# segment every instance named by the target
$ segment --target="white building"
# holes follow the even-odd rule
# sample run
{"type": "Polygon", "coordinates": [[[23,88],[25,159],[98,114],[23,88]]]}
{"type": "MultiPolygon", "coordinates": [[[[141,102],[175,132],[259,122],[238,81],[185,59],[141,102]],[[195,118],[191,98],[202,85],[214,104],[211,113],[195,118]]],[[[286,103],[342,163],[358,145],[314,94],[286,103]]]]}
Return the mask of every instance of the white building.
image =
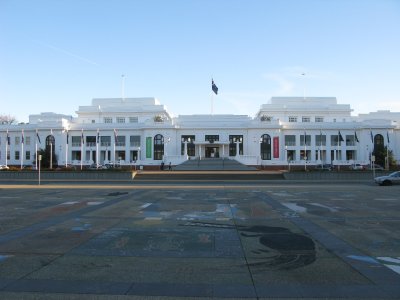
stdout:
{"type": "Polygon", "coordinates": [[[400,126],[400,113],[381,111],[352,117],[350,105],[338,104],[335,97],[273,97],[268,104],[263,104],[254,118],[244,115],[181,115],[173,118],[164,107],[154,98],[132,98],[92,99],[92,105],[79,107],[76,117],[52,113],[44,113],[29,116],[29,124],[9,125],[0,125],[0,165],[35,165],[36,150],[48,147],[56,154],[58,165],[75,164],[75,165],[106,164],[157,166],[163,161],[175,165],[182,163],[188,159],[198,159],[224,157],[237,160],[247,165],[262,166],[267,169],[291,166],[309,166],[322,164],[349,165],[356,163],[369,164],[374,145],[381,144],[392,150],[396,161],[400,160],[399,142],[400,126]]]}

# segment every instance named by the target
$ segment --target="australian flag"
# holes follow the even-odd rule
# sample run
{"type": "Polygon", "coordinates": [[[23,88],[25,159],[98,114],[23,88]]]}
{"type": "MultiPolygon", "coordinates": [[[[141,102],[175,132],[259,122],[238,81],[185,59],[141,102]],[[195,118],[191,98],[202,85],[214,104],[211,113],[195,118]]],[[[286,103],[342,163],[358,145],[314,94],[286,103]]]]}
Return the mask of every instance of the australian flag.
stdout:
{"type": "Polygon", "coordinates": [[[218,94],[218,88],[214,82],[212,78],[212,91],[216,94],[218,94]]]}
{"type": "Polygon", "coordinates": [[[358,142],[359,142],[359,140],[357,136],[356,132],[354,133],[355,141],[358,142]]]}
{"type": "Polygon", "coordinates": [[[338,134],[340,143],[341,142],[345,141],[344,140],[339,130],[338,134]]]}

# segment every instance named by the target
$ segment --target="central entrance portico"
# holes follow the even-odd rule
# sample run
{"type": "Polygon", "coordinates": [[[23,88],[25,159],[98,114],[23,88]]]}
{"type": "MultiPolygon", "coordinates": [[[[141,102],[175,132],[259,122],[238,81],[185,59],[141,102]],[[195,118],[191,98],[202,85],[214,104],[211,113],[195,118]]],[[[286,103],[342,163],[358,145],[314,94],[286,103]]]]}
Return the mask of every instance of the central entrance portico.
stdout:
{"type": "Polygon", "coordinates": [[[205,157],[208,158],[219,158],[220,156],[219,146],[215,146],[216,145],[212,146],[205,146],[205,157]]]}

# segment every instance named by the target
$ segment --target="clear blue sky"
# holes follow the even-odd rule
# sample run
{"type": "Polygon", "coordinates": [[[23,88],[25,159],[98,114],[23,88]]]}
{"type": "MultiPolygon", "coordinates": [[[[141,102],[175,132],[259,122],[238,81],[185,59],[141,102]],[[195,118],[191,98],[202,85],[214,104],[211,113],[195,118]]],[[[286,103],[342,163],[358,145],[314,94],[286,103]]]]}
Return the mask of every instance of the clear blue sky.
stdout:
{"type": "Polygon", "coordinates": [[[274,96],[303,96],[304,89],[306,96],[336,96],[339,103],[351,105],[355,114],[384,109],[400,112],[400,0],[312,0],[308,1],[284,0],[275,1],[261,0],[106,0],[0,0],[0,114],[9,114],[24,122],[28,121],[28,115],[48,111],[74,115],[79,105],[89,105],[92,98],[122,97],[122,74],[125,74],[125,97],[156,97],[173,114],[208,114],[211,109],[211,76],[215,80],[220,92],[214,99],[214,113],[248,114],[254,116],[261,105],[274,96]]]}

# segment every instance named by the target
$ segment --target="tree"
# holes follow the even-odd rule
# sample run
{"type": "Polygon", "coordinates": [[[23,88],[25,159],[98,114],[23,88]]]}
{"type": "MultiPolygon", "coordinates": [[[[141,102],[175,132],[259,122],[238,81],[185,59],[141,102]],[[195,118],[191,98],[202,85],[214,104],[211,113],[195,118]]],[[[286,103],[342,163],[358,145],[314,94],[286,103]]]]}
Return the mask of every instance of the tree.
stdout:
{"type": "Polygon", "coordinates": [[[375,157],[375,163],[384,167],[386,167],[386,158],[388,154],[389,163],[389,167],[397,165],[393,155],[393,151],[391,150],[387,151],[387,147],[379,144],[380,145],[375,145],[373,153],[372,153],[375,157]]]}
{"type": "Polygon", "coordinates": [[[11,125],[17,123],[17,121],[15,117],[10,115],[0,115],[0,124],[3,125],[11,125]]]}

